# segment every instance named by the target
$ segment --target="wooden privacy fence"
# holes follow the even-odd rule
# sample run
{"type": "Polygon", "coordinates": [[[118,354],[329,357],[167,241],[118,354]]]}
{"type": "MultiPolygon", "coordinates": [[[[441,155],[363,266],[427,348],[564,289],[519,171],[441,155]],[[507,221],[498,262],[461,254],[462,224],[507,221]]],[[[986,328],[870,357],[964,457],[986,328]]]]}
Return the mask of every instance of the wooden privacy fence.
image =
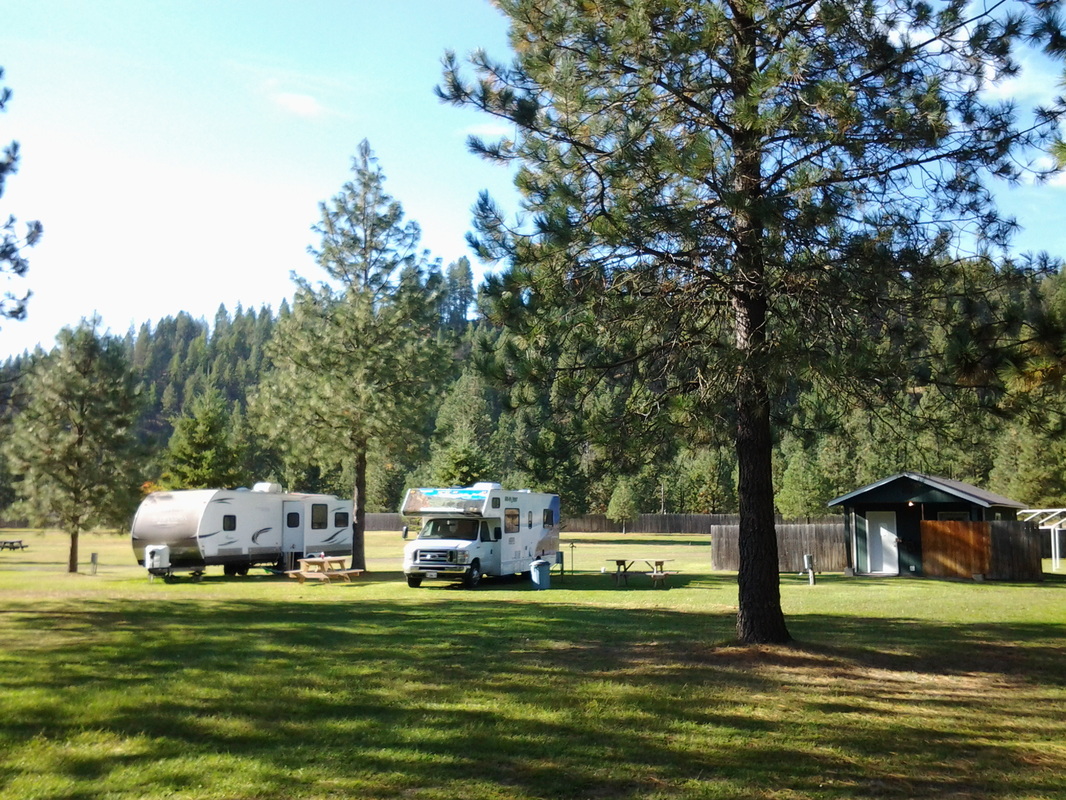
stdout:
{"type": "MultiPolygon", "coordinates": [[[[712,534],[722,526],[731,527],[739,527],[739,516],[730,514],[641,514],[626,523],[626,533],[675,533],[712,534]]],[[[622,533],[622,523],[608,519],[605,515],[599,514],[576,516],[567,516],[564,512],[563,519],[563,532],[602,533],[622,533]]],[[[811,524],[824,523],[841,524],[842,517],[836,516],[827,517],[785,520],[779,517],[776,523],[811,524]]]]}
{"type": "MultiPolygon", "coordinates": [[[[843,571],[848,565],[848,545],[843,519],[837,518],[815,523],[777,523],[776,528],[779,559],[779,572],[803,572],[805,554],[813,554],[815,571],[843,571]]],[[[711,530],[712,544],[712,570],[738,571],[740,562],[739,541],[739,526],[717,525],[711,530]]]]}
{"type": "MultiPolygon", "coordinates": [[[[626,533],[686,533],[709,534],[713,526],[720,524],[734,524],[740,520],[734,515],[692,514],[642,514],[626,522],[625,527],[626,533]]],[[[622,522],[608,519],[605,515],[595,514],[576,516],[567,516],[564,512],[563,522],[564,532],[599,533],[622,533],[622,522]]]]}
{"type": "Polygon", "coordinates": [[[1014,521],[970,522],[922,520],[921,525],[922,557],[923,574],[931,577],[971,579],[978,575],[993,580],[1039,581],[1043,580],[1039,531],[1033,523],[1014,521]]]}
{"type": "MultiPolygon", "coordinates": [[[[369,531],[400,531],[406,523],[402,515],[398,513],[366,513],[365,529],[369,531]]],[[[417,525],[417,521],[413,524],[417,525]]],[[[417,533],[417,529],[413,532],[417,533]]]]}
{"type": "MultiPolygon", "coordinates": [[[[735,525],[739,523],[739,517],[735,515],[715,514],[643,514],[626,523],[626,533],[682,533],[709,534],[715,525],[735,525]]],[[[564,513],[562,521],[564,532],[601,533],[622,533],[621,522],[611,521],[603,514],[575,516],[568,516],[564,513]]],[[[404,524],[413,524],[397,513],[367,513],[366,530],[400,530],[404,524]]]]}
{"type": "MultiPolygon", "coordinates": [[[[739,516],[728,514],[641,514],[626,523],[626,533],[665,533],[710,534],[722,527],[739,527],[739,516]]],[[[565,508],[562,520],[564,533],[622,533],[622,524],[601,514],[574,516],[565,515],[565,508]]],[[[366,530],[400,530],[404,524],[412,524],[411,520],[405,522],[403,516],[397,513],[366,513],[366,530]]],[[[826,524],[841,526],[842,517],[836,516],[787,520],[778,517],[777,524],[826,524]]]]}
{"type": "MultiPolygon", "coordinates": [[[[735,515],[666,514],[644,514],[626,523],[626,533],[682,533],[709,534],[715,525],[727,524],[738,524],[739,518],[735,515]]],[[[562,520],[564,532],[599,533],[622,533],[622,523],[610,520],[604,515],[564,516],[562,520]]],[[[417,520],[404,522],[403,516],[397,513],[367,513],[366,518],[366,529],[375,531],[386,530],[400,530],[404,524],[417,524],[417,520]]]]}

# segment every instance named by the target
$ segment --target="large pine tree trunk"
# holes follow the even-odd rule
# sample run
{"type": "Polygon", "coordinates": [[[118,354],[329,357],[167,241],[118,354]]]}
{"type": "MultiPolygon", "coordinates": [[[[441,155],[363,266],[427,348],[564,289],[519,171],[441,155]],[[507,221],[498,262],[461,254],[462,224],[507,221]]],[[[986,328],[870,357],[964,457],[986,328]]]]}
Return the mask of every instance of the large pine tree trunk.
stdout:
{"type": "Polygon", "coordinates": [[[740,513],[737,635],[742,644],[785,643],[791,639],[781,610],[778,565],[779,560],[774,515],[774,497],[772,479],[772,443],[769,404],[762,381],[755,375],[748,375],[740,381],[736,402],[737,416],[736,446],[739,470],[740,513]]]}
{"type": "Polygon", "coordinates": [[[355,446],[353,501],[353,529],[351,567],[355,569],[366,569],[365,549],[366,495],[367,460],[367,448],[365,443],[360,443],[355,446]]]}

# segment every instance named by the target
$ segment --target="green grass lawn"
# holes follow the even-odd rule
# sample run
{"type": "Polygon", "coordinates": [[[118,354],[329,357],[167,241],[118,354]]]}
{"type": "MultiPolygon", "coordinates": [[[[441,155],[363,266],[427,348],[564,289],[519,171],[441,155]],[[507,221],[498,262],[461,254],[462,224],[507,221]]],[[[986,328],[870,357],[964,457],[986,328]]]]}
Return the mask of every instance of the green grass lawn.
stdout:
{"type": "Polygon", "coordinates": [[[350,584],[300,584],[259,570],[244,578],[224,578],[215,567],[200,582],[152,580],[136,565],[126,537],[83,535],[80,574],[66,575],[66,536],[7,530],[1,538],[25,538],[29,550],[0,552],[0,798],[661,798],[1066,798],[1066,576],[1056,575],[1037,585],[856,578],[782,576],[782,596],[795,646],[754,648],[733,646],[735,575],[710,572],[710,545],[693,536],[571,534],[563,546],[572,574],[553,573],[547,592],[518,579],[488,581],[476,592],[433,583],[409,590],[399,572],[402,538],[397,534],[368,534],[368,574],[350,584]],[[672,559],[669,588],[657,590],[637,567],[652,557],[672,559]],[[614,586],[614,558],[636,559],[628,586],[614,586]],[[92,552],[99,553],[96,575],[88,574],[92,552]]]}

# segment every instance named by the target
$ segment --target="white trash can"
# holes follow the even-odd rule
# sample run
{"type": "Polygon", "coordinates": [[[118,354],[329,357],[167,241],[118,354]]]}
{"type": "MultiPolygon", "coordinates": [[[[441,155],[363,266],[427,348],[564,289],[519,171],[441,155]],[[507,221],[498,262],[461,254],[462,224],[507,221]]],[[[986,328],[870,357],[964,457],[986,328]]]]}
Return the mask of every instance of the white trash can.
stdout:
{"type": "Polygon", "coordinates": [[[541,590],[550,588],[550,563],[545,560],[539,559],[531,562],[531,573],[533,584],[536,589],[541,590]]]}

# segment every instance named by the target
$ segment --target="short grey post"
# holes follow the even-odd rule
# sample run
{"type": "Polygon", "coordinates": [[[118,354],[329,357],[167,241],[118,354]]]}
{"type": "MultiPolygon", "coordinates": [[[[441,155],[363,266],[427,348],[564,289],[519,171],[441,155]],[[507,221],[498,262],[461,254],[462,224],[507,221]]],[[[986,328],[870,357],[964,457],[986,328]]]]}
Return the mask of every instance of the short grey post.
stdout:
{"type": "Polygon", "coordinates": [[[815,578],[813,562],[813,554],[804,554],[804,569],[807,571],[809,580],[809,585],[815,585],[815,578]]]}
{"type": "Polygon", "coordinates": [[[91,566],[90,575],[97,575],[98,559],[98,553],[94,552],[91,555],[91,566]]]}

